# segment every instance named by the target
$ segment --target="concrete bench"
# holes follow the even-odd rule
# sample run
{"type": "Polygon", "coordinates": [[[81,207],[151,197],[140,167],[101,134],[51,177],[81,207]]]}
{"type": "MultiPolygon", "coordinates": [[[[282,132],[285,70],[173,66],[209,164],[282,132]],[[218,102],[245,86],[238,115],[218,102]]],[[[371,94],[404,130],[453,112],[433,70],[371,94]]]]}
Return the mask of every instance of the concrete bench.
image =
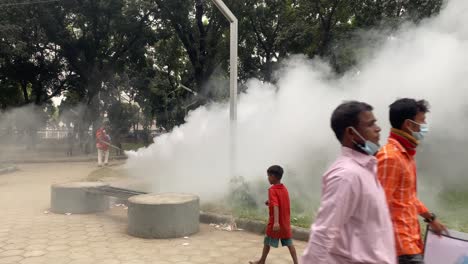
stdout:
{"type": "Polygon", "coordinates": [[[97,189],[108,185],[101,182],[72,182],[70,183],[53,184],[51,188],[51,211],[55,213],[62,213],[82,214],[100,212],[108,210],[110,206],[109,197],[100,193],[91,192],[88,190],[97,189]]]}
{"type": "Polygon", "coordinates": [[[146,194],[134,196],[128,199],[128,233],[133,236],[144,238],[174,238],[187,236],[198,232],[200,220],[199,201],[199,197],[195,195],[175,193],[167,193],[165,194],[146,194]]]}

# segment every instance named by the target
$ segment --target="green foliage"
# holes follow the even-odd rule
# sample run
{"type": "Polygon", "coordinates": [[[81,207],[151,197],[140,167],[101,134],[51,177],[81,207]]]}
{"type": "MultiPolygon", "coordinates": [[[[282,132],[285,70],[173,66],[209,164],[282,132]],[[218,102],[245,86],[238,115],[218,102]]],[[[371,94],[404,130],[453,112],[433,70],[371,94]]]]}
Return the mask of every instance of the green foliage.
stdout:
{"type": "Polygon", "coordinates": [[[441,192],[438,197],[438,211],[436,211],[442,222],[450,228],[464,232],[468,232],[468,206],[467,208],[468,200],[468,191],[465,186],[465,189],[460,188],[452,189],[448,189],[441,192]]]}
{"type": "Polygon", "coordinates": [[[254,210],[258,208],[256,200],[252,192],[249,184],[245,181],[243,177],[239,176],[231,179],[231,189],[227,198],[228,204],[231,208],[238,209],[248,210],[249,209],[254,210]]]}
{"type": "MultiPolygon", "coordinates": [[[[0,10],[0,109],[32,104],[41,105],[50,103],[50,98],[60,95],[64,96],[64,106],[58,110],[67,123],[75,123],[78,130],[85,131],[108,111],[127,112],[114,109],[122,106],[112,106],[124,93],[130,98],[127,103],[139,106],[142,116],[137,120],[147,132],[155,120],[167,130],[183,123],[188,111],[213,100],[224,100],[228,94],[227,79],[229,56],[229,24],[221,13],[210,1],[196,0],[68,0],[55,2],[7,7],[0,10]],[[79,114],[74,116],[66,113],[75,107],[80,107],[79,114]],[[180,87],[188,87],[192,92],[180,87]]],[[[343,0],[249,0],[243,1],[225,0],[226,4],[239,19],[239,80],[242,88],[245,81],[253,77],[272,82],[276,81],[272,73],[288,55],[300,53],[329,60],[337,72],[342,73],[354,67],[360,54],[360,32],[373,28],[393,30],[403,22],[410,21],[417,23],[423,19],[438,13],[442,5],[442,0],[365,0],[361,1],[343,0]]],[[[129,125],[115,124],[118,130],[129,125]]]]}
{"type": "MultiPolygon", "coordinates": [[[[110,126],[109,133],[111,137],[112,144],[116,145],[118,148],[123,149],[121,142],[121,136],[128,133],[130,129],[134,124],[138,123],[138,119],[139,109],[134,105],[128,103],[124,103],[120,101],[116,101],[108,107],[107,116],[109,120],[110,126]]],[[[117,150],[117,154],[123,154],[121,150],[117,150]]]]}
{"type": "Polygon", "coordinates": [[[140,149],[138,148],[142,148],[146,146],[142,143],[122,143],[122,149],[126,151],[128,150],[132,150],[134,151],[140,149]]]}
{"type": "Polygon", "coordinates": [[[17,83],[6,80],[7,81],[0,81],[0,108],[1,110],[5,110],[10,107],[20,106],[22,104],[23,100],[20,88],[18,84],[17,83]]]}
{"type": "MultiPolygon", "coordinates": [[[[449,228],[461,231],[462,232],[468,232],[468,207],[466,206],[468,203],[468,192],[446,190],[440,193],[438,197],[438,202],[440,203],[436,212],[441,221],[449,228]]],[[[268,208],[265,206],[253,207],[248,205],[240,206],[238,204],[232,205],[225,205],[222,203],[211,203],[207,204],[202,204],[202,211],[221,213],[220,214],[232,215],[239,218],[246,218],[255,220],[266,221],[268,220],[268,208]]],[[[291,224],[298,227],[309,228],[313,221],[318,208],[311,208],[307,206],[308,203],[298,197],[291,197],[291,224]]],[[[421,225],[423,228],[426,224],[421,219],[421,225]]],[[[426,229],[422,228],[422,233],[424,233],[426,229]]]]}
{"type": "Polygon", "coordinates": [[[108,109],[108,116],[110,124],[110,128],[112,132],[117,135],[128,133],[130,128],[133,124],[137,122],[138,116],[138,109],[136,106],[126,103],[118,102],[114,102],[108,109]]]}

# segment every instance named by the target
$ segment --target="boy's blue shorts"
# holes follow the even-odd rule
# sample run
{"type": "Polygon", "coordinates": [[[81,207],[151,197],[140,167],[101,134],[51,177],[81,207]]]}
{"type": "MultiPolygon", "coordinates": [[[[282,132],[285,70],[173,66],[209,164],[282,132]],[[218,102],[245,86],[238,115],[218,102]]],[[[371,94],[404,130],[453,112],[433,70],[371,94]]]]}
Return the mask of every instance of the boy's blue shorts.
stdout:
{"type": "Polygon", "coordinates": [[[293,242],[291,238],[286,239],[272,238],[268,236],[265,236],[264,243],[264,245],[267,245],[276,248],[278,248],[279,244],[280,239],[283,247],[285,246],[289,246],[293,245],[293,242]]]}

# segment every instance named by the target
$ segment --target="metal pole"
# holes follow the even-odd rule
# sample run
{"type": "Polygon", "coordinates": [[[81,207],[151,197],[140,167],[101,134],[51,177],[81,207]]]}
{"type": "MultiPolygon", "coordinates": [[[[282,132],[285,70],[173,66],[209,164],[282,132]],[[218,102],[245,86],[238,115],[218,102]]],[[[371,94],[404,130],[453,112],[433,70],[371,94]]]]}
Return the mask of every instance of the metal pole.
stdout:
{"type": "Polygon", "coordinates": [[[235,176],[237,166],[236,165],[236,133],[237,111],[237,86],[238,64],[238,20],[225,4],[222,0],[213,0],[214,3],[223,14],[227,18],[230,23],[230,142],[229,146],[230,152],[230,170],[231,176],[235,176]]]}
{"type": "Polygon", "coordinates": [[[237,24],[237,19],[230,10],[225,4],[222,0],[213,0],[214,3],[223,14],[231,23],[236,22],[237,24]]]}

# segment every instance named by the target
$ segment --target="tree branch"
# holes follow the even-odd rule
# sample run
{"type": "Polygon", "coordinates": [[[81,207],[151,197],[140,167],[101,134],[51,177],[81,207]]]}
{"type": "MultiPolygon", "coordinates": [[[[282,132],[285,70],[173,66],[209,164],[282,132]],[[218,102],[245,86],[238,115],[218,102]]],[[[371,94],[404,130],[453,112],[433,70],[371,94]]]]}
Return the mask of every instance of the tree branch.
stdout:
{"type": "Polygon", "coordinates": [[[249,16],[249,20],[255,34],[258,41],[261,45],[265,52],[265,53],[269,53],[269,49],[264,42],[261,37],[260,33],[256,27],[252,18],[252,17],[249,16]]]}
{"type": "Polygon", "coordinates": [[[204,13],[203,4],[201,0],[196,0],[196,18],[198,29],[200,34],[199,45],[199,54],[198,52],[200,63],[204,64],[206,57],[206,42],[207,32],[206,34],[205,28],[203,24],[203,15],[204,13]]]}

